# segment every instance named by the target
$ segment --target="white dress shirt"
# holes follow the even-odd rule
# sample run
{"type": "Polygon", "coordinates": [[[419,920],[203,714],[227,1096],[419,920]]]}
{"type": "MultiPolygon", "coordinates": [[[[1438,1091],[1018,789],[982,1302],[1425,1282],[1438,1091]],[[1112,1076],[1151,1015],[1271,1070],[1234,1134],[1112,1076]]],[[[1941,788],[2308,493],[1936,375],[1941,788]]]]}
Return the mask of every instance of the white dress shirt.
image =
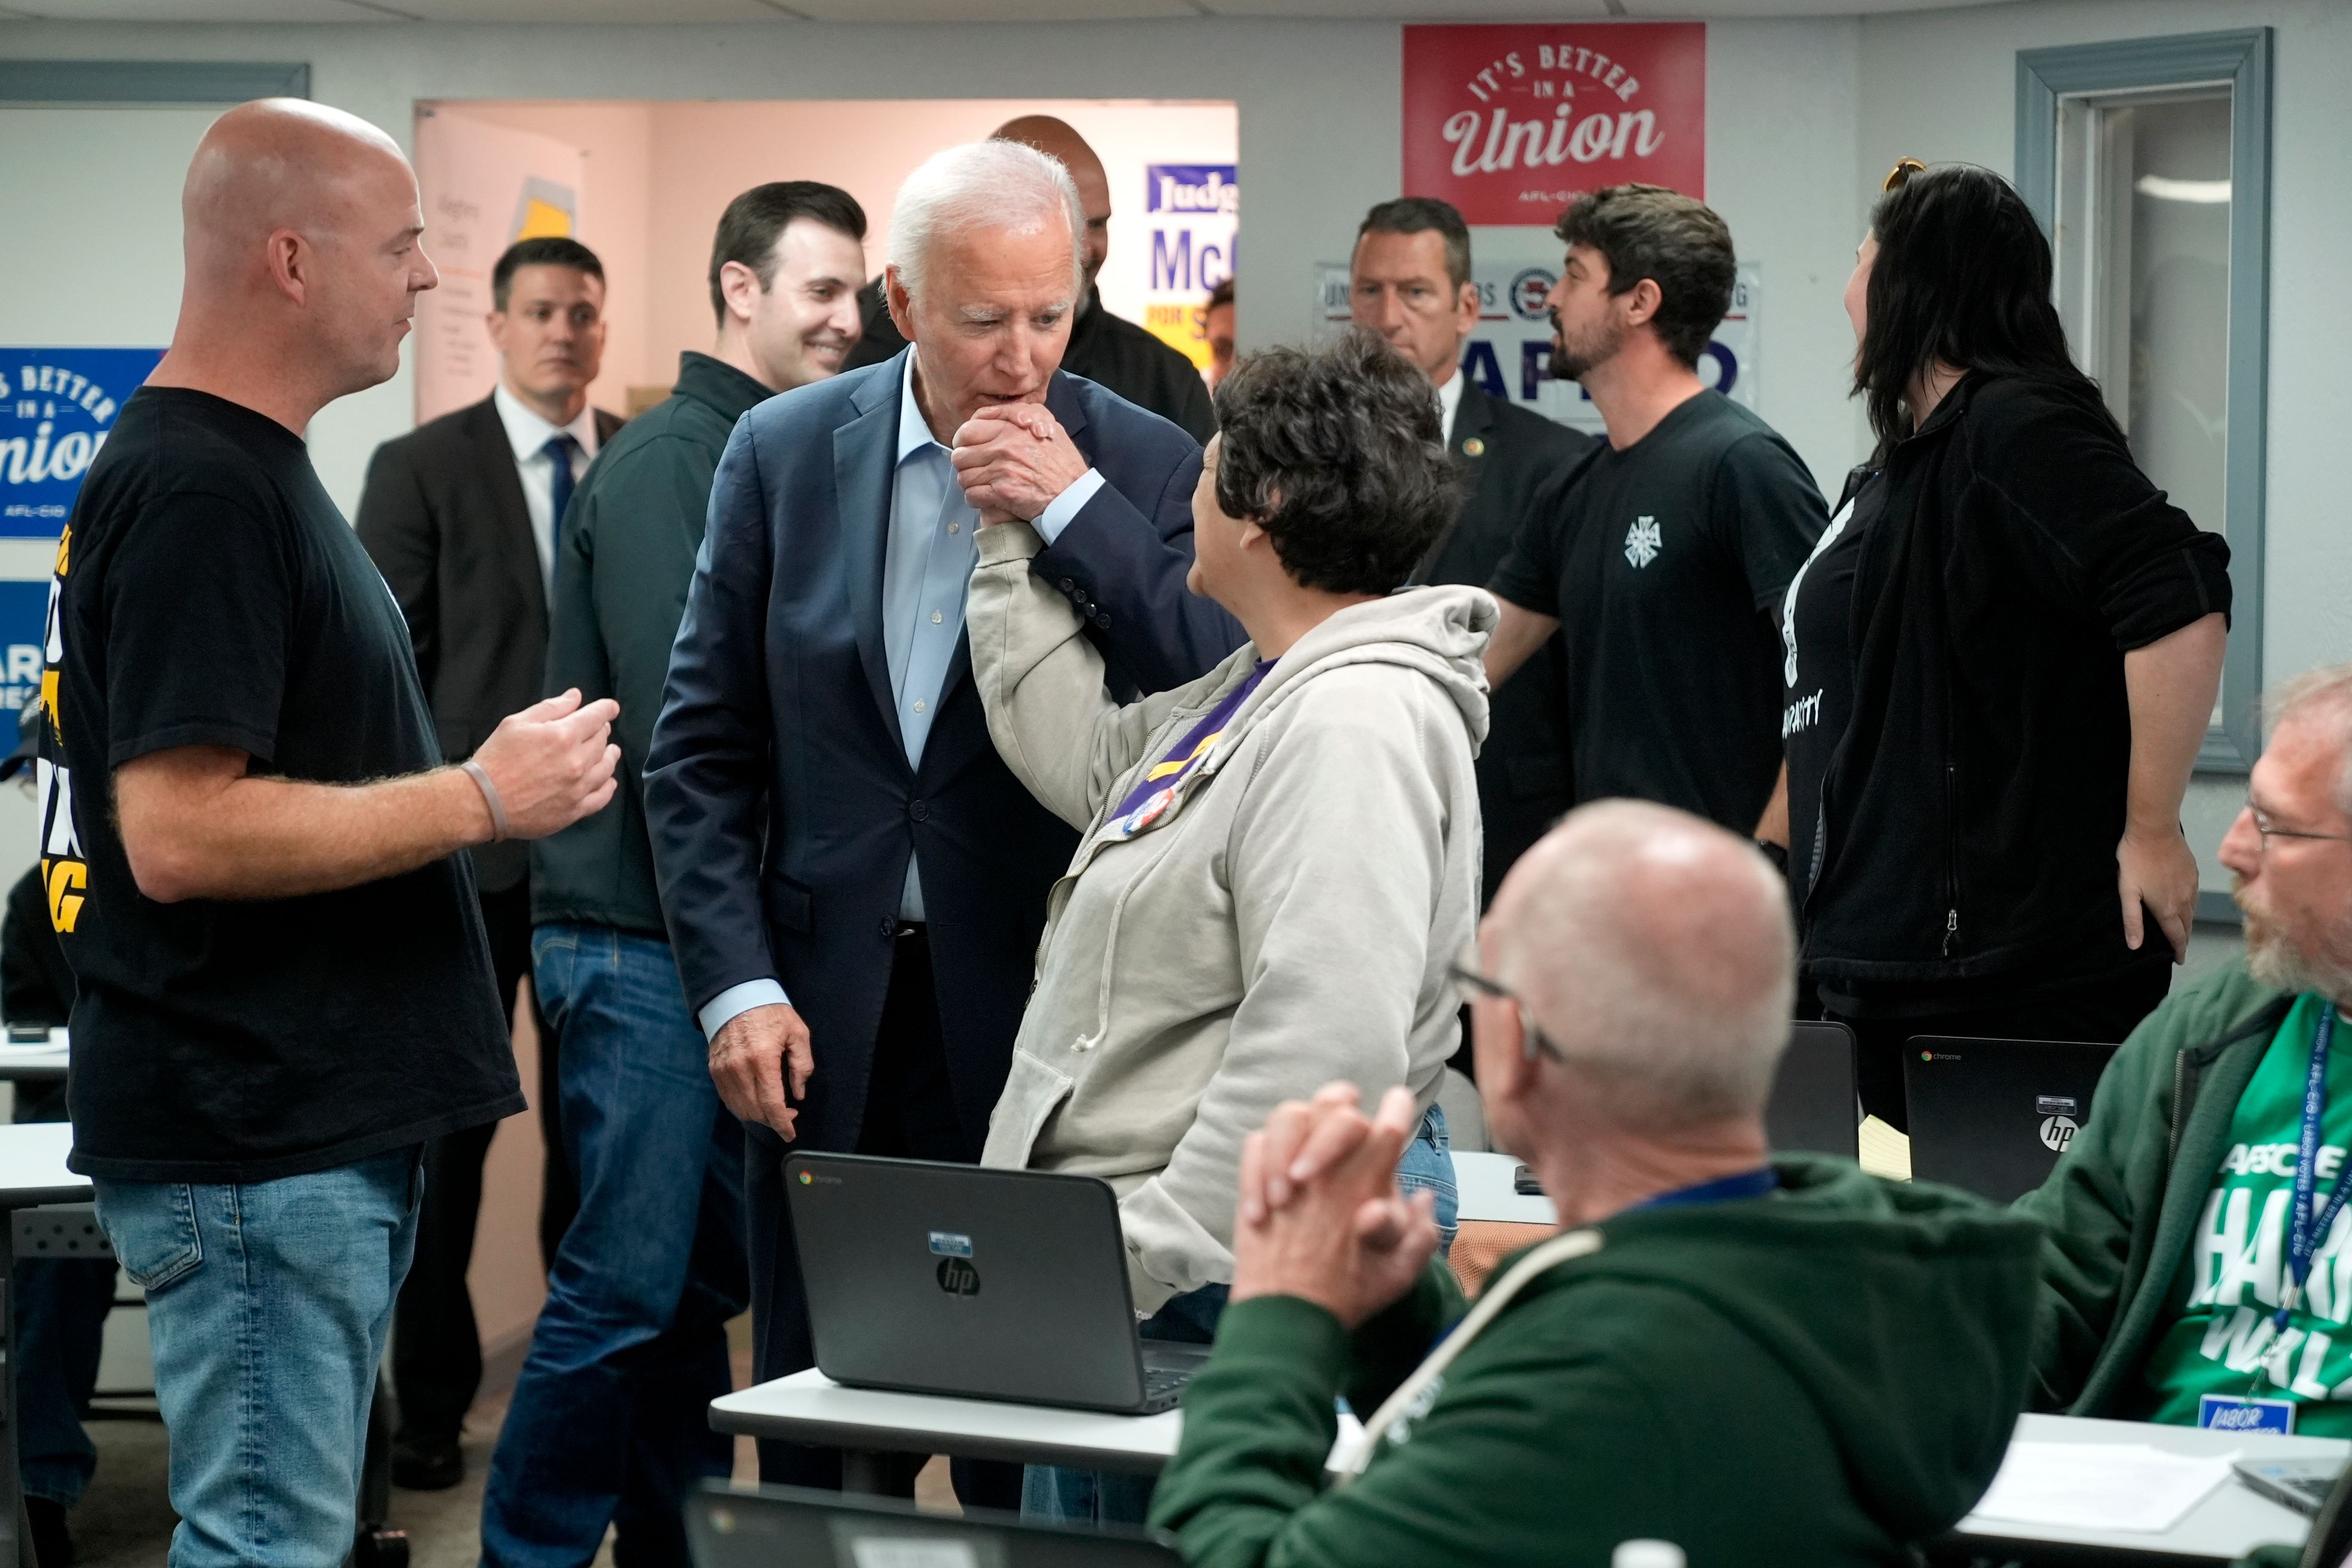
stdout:
{"type": "MultiPolygon", "coordinates": [[[[896,715],[908,765],[919,766],[954,653],[964,636],[965,596],[977,557],[978,516],[957,480],[949,450],[933,437],[919,404],[910,353],[902,387],[883,572],[883,629],[896,715]]],[[[709,1037],[732,1018],[754,1006],[790,1004],[780,980],[772,976],[740,983],[719,993],[699,1009],[698,1020],[709,1037]]],[[[1055,498],[1032,525],[1050,546],[1105,482],[1092,467],[1055,498]]],[[[926,921],[919,859],[910,858],[900,893],[898,919],[913,923],[926,921]]]]}
{"type": "Polygon", "coordinates": [[[1453,444],[1453,435],[1458,411],[1463,398],[1465,378],[1458,364],[1452,374],[1435,389],[1440,406],[1443,443],[1450,448],[1453,444]]]}
{"type": "Polygon", "coordinates": [[[551,591],[556,523],[552,504],[553,464],[544,447],[557,433],[569,434],[577,444],[571,458],[574,485],[585,472],[597,449],[595,411],[585,404],[575,419],[562,427],[551,424],[512,395],[501,380],[493,392],[494,405],[513,451],[542,570],[543,582],[551,591]]]}

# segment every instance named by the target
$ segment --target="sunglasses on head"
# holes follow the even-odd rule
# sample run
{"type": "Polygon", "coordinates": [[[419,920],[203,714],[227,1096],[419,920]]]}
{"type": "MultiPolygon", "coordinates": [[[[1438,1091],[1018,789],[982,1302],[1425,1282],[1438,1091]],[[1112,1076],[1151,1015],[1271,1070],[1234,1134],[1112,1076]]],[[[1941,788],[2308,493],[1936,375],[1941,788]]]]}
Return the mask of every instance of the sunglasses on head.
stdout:
{"type": "Polygon", "coordinates": [[[1903,187],[1912,177],[1926,171],[1927,165],[1922,161],[1909,156],[1898,160],[1882,183],[1882,193],[1891,193],[1903,187]]]}

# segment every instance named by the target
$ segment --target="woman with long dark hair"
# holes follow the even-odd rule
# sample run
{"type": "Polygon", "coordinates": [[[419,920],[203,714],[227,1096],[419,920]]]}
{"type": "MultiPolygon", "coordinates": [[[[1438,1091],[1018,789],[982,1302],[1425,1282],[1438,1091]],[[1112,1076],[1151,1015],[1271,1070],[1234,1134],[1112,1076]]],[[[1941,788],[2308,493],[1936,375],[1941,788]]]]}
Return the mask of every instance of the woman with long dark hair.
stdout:
{"type": "Polygon", "coordinates": [[[2186,948],[2199,878],[2178,814],[2217,692],[2231,596],[2226,545],[2168,502],[2140,470],[2096,386],[2074,365],[2051,296],[2052,253],[2032,213],[2007,182],[1981,168],[1903,161],[1885,183],[1844,297],[1859,342],[1853,381],[1878,441],[1782,605],[1791,882],[1801,917],[1801,966],[1828,1015],[1860,1036],[1864,1109],[1904,1126],[1901,1053],[1917,1034],[2119,1041],[2161,998],[2186,948]]]}

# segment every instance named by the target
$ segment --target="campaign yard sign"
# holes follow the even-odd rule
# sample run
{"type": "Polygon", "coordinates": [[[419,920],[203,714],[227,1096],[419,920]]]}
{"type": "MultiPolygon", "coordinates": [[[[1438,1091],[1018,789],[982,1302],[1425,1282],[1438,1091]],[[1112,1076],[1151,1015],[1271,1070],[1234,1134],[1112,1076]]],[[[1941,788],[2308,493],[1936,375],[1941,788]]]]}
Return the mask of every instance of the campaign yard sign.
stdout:
{"type": "Polygon", "coordinates": [[[1440,197],[1454,205],[1471,226],[1550,226],[1577,194],[1630,181],[1665,185],[1703,200],[1705,180],[1706,26],[1698,23],[1602,23],[1595,24],[1408,26],[1402,29],[1402,180],[1405,195],[1440,197]]]}
{"type": "MultiPolygon", "coordinates": [[[[1463,344],[1462,374],[1486,392],[1591,435],[1604,434],[1600,413],[1580,384],[1554,380],[1549,373],[1552,334],[1545,300],[1557,279],[1563,252],[1560,242],[1546,230],[1511,226],[1472,229],[1473,280],[1480,299],[1480,318],[1463,344]]],[[[1738,265],[1731,305],[1696,366],[1703,384],[1753,409],[1758,404],[1760,290],[1760,269],[1751,262],[1738,265]]],[[[1328,260],[1316,265],[1316,316],[1327,332],[1344,331],[1351,321],[1349,266],[1328,260]]]]}
{"type": "Polygon", "coordinates": [[[1210,358],[1202,319],[1206,294],[1235,271],[1239,195],[1235,163],[1150,163],[1146,166],[1145,206],[1150,235],[1149,274],[1143,326],[1189,357],[1197,367],[1205,368],[1210,358]]]}

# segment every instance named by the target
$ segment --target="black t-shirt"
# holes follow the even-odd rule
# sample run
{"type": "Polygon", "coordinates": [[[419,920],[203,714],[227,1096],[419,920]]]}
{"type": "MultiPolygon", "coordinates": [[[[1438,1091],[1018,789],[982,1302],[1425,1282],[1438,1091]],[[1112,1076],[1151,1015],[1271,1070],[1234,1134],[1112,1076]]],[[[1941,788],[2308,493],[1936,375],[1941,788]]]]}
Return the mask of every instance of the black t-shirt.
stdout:
{"type": "Polygon", "coordinates": [[[1833,754],[1852,715],[1854,693],[1851,619],[1855,570],[1863,538],[1885,508],[1884,477],[1874,472],[1832,521],[1784,595],[1780,621],[1783,653],[1782,741],[1789,774],[1790,882],[1799,904],[1818,873],[1822,815],[1822,789],[1833,754]]]}
{"type": "Polygon", "coordinates": [[[1780,763],[1779,605],[1789,581],[1808,556],[1826,521],[1822,500],[1801,459],[1759,416],[1710,390],[1680,404],[1641,440],[1621,451],[1603,444],[1529,514],[1491,584],[1498,596],[1560,620],[1568,652],[1569,722],[1574,785],[1579,800],[1628,795],[1696,812],[1744,835],[1753,830],[1771,791],[1780,763]]]}
{"type": "Polygon", "coordinates": [[[335,1167],[523,1109],[468,866],[463,856],[339,892],[268,900],[152,901],[135,887],[113,817],[111,770],[152,752],[205,744],[247,752],[254,773],[344,784],[429,769],[441,761],[401,611],[289,431],[260,414],[198,391],[149,388],[133,395],[84,484],[58,553],[44,685],[55,697],[41,734],[42,864],[51,917],[77,977],[70,1088],[77,1172],[133,1181],[257,1182],[335,1167]]]}

